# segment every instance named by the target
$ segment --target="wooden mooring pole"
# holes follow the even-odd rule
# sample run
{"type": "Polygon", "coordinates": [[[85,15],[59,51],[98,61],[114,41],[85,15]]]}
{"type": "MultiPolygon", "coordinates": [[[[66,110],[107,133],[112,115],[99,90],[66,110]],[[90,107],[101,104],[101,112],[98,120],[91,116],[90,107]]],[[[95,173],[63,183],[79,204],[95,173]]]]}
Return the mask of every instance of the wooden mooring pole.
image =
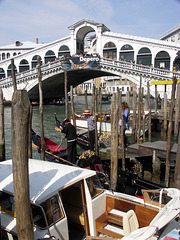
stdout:
{"type": "Polygon", "coordinates": [[[0,161],[4,161],[5,159],[5,142],[4,127],[4,110],[3,97],[3,93],[1,88],[0,90],[0,161]]]}
{"type": "Polygon", "coordinates": [[[171,98],[171,102],[169,118],[168,131],[167,143],[166,160],[166,166],[165,183],[166,187],[169,187],[169,181],[170,165],[170,160],[171,144],[172,133],[173,123],[173,115],[175,103],[175,95],[177,79],[174,76],[173,78],[172,91],[171,98]]]}
{"type": "Polygon", "coordinates": [[[44,134],[43,117],[43,99],[42,84],[42,80],[41,65],[41,61],[39,56],[38,58],[38,73],[39,89],[39,107],[40,123],[40,128],[41,144],[41,160],[45,160],[45,145],[44,134]]]}
{"type": "Polygon", "coordinates": [[[147,82],[148,94],[148,101],[149,115],[148,130],[148,139],[150,143],[152,141],[151,126],[151,101],[150,92],[149,81],[147,82]]]}
{"type": "Polygon", "coordinates": [[[163,139],[166,140],[167,138],[167,94],[168,93],[164,92],[164,124],[163,139]]]}
{"type": "Polygon", "coordinates": [[[116,95],[114,92],[113,96],[113,100],[111,104],[111,189],[116,190],[117,184],[117,178],[118,160],[118,107],[116,103],[116,95]]]}
{"type": "Polygon", "coordinates": [[[133,93],[133,120],[132,127],[133,125],[132,134],[132,143],[135,143],[137,139],[137,116],[136,112],[137,106],[137,94],[135,90],[133,93]]]}
{"type": "Polygon", "coordinates": [[[76,119],[74,107],[74,101],[73,90],[73,86],[70,86],[70,90],[71,102],[71,109],[73,120],[73,124],[75,128],[76,126],[76,119]]]}
{"type": "Polygon", "coordinates": [[[67,71],[64,71],[64,85],[65,99],[65,108],[66,118],[68,118],[68,96],[67,83],[68,79],[67,78],[67,71]]]}
{"type": "Polygon", "coordinates": [[[21,240],[33,240],[34,238],[32,212],[30,204],[29,186],[28,163],[28,137],[30,106],[28,95],[26,90],[15,90],[12,99],[12,152],[13,172],[14,194],[16,213],[16,224],[18,239],[21,240]]]}
{"type": "Polygon", "coordinates": [[[175,112],[175,116],[174,131],[174,142],[177,143],[178,141],[179,126],[179,122],[180,106],[180,82],[177,86],[177,95],[176,99],[175,112]]]}
{"type": "Polygon", "coordinates": [[[95,94],[94,103],[94,107],[95,111],[94,112],[95,126],[95,152],[96,156],[99,156],[98,143],[98,134],[97,123],[97,119],[98,115],[97,117],[98,109],[98,103],[97,99],[98,101],[98,95],[97,97],[98,93],[98,89],[96,87],[95,90],[95,94]]]}
{"type": "Polygon", "coordinates": [[[87,88],[85,91],[85,109],[88,109],[88,105],[87,96],[87,88]]]}
{"type": "MultiPolygon", "coordinates": [[[[180,135],[179,133],[178,140],[177,154],[176,163],[175,171],[174,180],[174,187],[180,189],[180,135]]],[[[180,129],[179,127],[179,131],[180,133],[180,129]]]]}
{"type": "Polygon", "coordinates": [[[28,158],[32,158],[32,131],[31,133],[32,129],[32,113],[33,113],[32,109],[32,105],[30,103],[30,109],[29,120],[28,135],[28,158]]]}

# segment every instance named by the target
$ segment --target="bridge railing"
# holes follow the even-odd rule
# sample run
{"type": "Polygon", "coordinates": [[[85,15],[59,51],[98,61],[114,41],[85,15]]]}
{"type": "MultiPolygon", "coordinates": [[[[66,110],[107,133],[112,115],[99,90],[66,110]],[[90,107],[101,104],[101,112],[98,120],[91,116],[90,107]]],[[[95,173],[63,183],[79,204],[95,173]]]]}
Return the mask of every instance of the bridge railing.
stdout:
{"type": "MultiPolygon", "coordinates": [[[[35,68],[19,73],[16,74],[16,79],[18,81],[16,82],[21,81],[21,79],[25,79],[24,78],[33,76],[38,74],[38,71],[36,66],[35,68]]],[[[48,70],[49,70],[53,69],[57,67],[61,67],[62,65],[60,60],[55,61],[51,62],[41,65],[41,69],[42,73],[48,70]]],[[[12,78],[10,75],[9,77],[1,79],[0,80],[0,87],[4,86],[7,85],[5,86],[12,84],[12,78]]]]}
{"type": "Polygon", "coordinates": [[[102,57],[101,62],[108,65],[112,65],[116,66],[120,68],[129,69],[144,73],[148,73],[154,75],[167,77],[168,79],[174,77],[172,76],[176,76],[179,80],[180,76],[180,73],[176,72],[173,72],[166,69],[163,69],[155,68],[151,66],[147,66],[139,64],[136,64],[132,62],[120,61],[104,58],[103,59],[102,57]]]}
{"type": "MultiPolygon", "coordinates": [[[[150,74],[150,75],[163,77],[166,79],[172,79],[173,76],[176,76],[177,79],[180,79],[180,73],[178,72],[174,72],[164,69],[155,68],[151,66],[147,66],[133,63],[131,62],[119,61],[105,58],[101,58],[100,63],[101,64],[105,64],[108,66],[115,66],[120,68],[127,69],[141,73],[150,74]]],[[[37,75],[38,72],[37,67],[20,73],[17,73],[16,76],[17,82],[27,77],[33,77],[34,75],[38,76],[37,75]]],[[[61,68],[62,66],[61,60],[55,60],[57,61],[50,62],[42,65],[41,68],[42,74],[48,70],[49,70],[59,67],[57,68],[61,68]]],[[[0,79],[0,87],[2,87],[13,84],[12,83],[12,79],[11,76],[6,78],[0,79]]]]}

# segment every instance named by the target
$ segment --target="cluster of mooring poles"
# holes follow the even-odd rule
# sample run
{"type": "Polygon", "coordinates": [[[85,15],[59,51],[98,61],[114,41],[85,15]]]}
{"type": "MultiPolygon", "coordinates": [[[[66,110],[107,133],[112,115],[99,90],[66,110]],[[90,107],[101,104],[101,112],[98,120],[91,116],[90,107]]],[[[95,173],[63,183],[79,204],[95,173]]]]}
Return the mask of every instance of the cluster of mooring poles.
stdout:
{"type": "MultiPolygon", "coordinates": [[[[13,83],[14,91],[12,99],[12,124],[11,128],[12,142],[13,181],[14,183],[14,193],[16,212],[16,223],[18,238],[20,240],[34,240],[32,213],[30,205],[29,187],[28,166],[28,158],[32,158],[32,141],[31,136],[32,114],[32,110],[27,91],[17,89],[16,79],[14,67],[14,61],[12,58],[11,63],[11,72],[13,83]],[[22,212],[22,206],[24,206],[22,212]]],[[[180,84],[178,84],[176,103],[175,102],[175,96],[177,79],[173,78],[171,101],[169,115],[169,123],[167,128],[167,94],[164,93],[163,109],[164,115],[164,125],[162,129],[162,135],[165,140],[167,136],[166,169],[166,179],[165,177],[166,186],[169,186],[170,156],[174,110],[175,114],[174,141],[178,142],[178,147],[175,174],[175,187],[180,188],[180,143],[179,124],[180,102],[180,84]]],[[[113,99],[111,105],[111,188],[116,190],[117,182],[118,152],[118,145],[121,144],[122,152],[122,169],[125,170],[125,152],[123,134],[123,124],[124,124],[122,112],[122,92],[118,90],[117,93],[113,93],[113,99]],[[121,116],[122,120],[122,127],[119,129],[118,123],[121,116]],[[118,132],[120,132],[120,138],[119,136],[118,132]]],[[[140,80],[140,85],[138,97],[138,114],[136,113],[137,107],[137,93],[133,92],[133,120],[132,124],[133,128],[133,142],[139,143],[141,126],[143,126],[143,142],[145,142],[145,116],[143,106],[143,90],[140,80]]],[[[95,118],[96,133],[95,150],[95,154],[98,155],[97,115],[99,106],[100,114],[100,133],[101,135],[102,113],[102,99],[101,90],[94,87],[91,105],[91,111],[95,118]]],[[[38,57],[38,66],[39,94],[40,136],[41,134],[41,159],[45,160],[45,148],[43,124],[43,106],[42,79],[40,57],[38,57]]],[[[2,89],[0,89],[0,159],[1,161],[5,160],[5,149],[4,126],[4,114],[2,89]]],[[[65,101],[66,117],[68,117],[68,94],[67,90],[68,82],[68,76],[66,71],[64,71],[64,83],[65,101]]],[[[147,84],[148,92],[147,96],[149,113],[148,134],[149,141],[151,142],[151,111],[150,96],[149,83],[147,84]]],[[[73,86],[70,87],[71,97],[71,108],[73,119],[73,124],[76,125],[75,117],[73,93],[73,86]]],[[[87,90],[85,93],[85,106],[88,110],[87,99],[87,90]]],[[[129,95],[127,92],[126,100],[129,104],[129,95]]],[[[157,107],[155,103],[155,108],[157,107]]]]}

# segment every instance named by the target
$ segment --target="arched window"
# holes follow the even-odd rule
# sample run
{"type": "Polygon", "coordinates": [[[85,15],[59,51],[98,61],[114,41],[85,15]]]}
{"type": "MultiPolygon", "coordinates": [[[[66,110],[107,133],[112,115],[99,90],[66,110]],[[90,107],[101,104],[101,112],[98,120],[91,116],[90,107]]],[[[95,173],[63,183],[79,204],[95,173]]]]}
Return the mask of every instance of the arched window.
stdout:
{"type": "Polygon", "coordinates": [[[134,54],[133,47],[131,45],[127,44],[123,45],[120,51],[119,56],[119,60],[124,61],[133,62],[134,60],[134,54]]]}
{"type": "Polygon", "coordinates": [[[155,58],[155,65],[154,63],[155,68],[159,68],[166,69],[170,70],[170,57],[168,53],[169,52],[164,51],[160,51],[159,54],[158,52],[155,58]]]}
{"type": "Polygon", "coordinates": [[[144,47],[140,49],[137,56],[137,64],[148,65],[149,67],[152,63],[152,55],[150,49],[146,47],[144,47]]]}
{"type": "MultiPolygon", "coordinates": [[[[38,56],[40,55],[37,55],[33,56],[31,64],[33,69],[34,68],[37,66],[38,62],[38,56]]],[[[40,65],[42,65],[42,60],[40,56],[40,65]]]]}
{"type": "Polygon", "coordinates": [[[23,72],[29,70],[29,64],[27,60],[26,59],[22,59],[24,60],[21,60],[19,67],[19,72],[23,72]]]}
{"type": "Polygon", "coordinates": [[[10,58],[10,53],[7,53],[7,58],[10,58]]]}
{"type": "Polygon", "coordinates": [[[55,61],[56,57],[54,52],[52,50],[48,50],[50,51],[46,52],[45,57],[45,63],[46,63],[50,62],[55,61]]]}
{"type": "Polygon", "coordinates": [[[14,51],[13,56],[16,56],[18,54],[15,52],[14,51]]]}
{"type": "Polygon", "coordinates": [[[58,53],[58,57],[62,56],[67,57],[70,55],[70,51],[68,46],[64,45],[62,45],[59,49],[58,53]]]}
{"type": "Polygon", "coordinates": [[[3,68],[0,68],[0,79],[5,78],[5,72],[3,68]]]}
{"type": "MultiPolygon", "coordinates": [[[[8,67],[7,72],[7,77],[11,76],[11,63],[8,67]]],[[[15,73],[17,73],[17,69],[15,65],[14,64],[15,73]]]]}
{"type": "Polygon", "coordinates": [[[5,58],[5,53],[2,53],[2,60],[6,59],[5,58]]]}
{"type": "Polygon", "coordinates": [[[109,42],[105,44],[103,50],[103,57],[106,58],[117,59],[117,49],[116,45],[112,42],[109,42]]]}
{"type": "Polygon", "coordinates": [[[180,71],[180,51],[178,51],[177,56],[174,61],[173,64],[173,71],[180,71]]]}

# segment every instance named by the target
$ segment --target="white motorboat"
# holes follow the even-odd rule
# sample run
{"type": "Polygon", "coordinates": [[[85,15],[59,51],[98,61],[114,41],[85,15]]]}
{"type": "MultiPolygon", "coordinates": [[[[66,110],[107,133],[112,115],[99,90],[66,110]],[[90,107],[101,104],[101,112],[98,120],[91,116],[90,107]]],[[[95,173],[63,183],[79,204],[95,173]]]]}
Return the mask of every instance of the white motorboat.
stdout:
{"type": "MultiPolygon", "coordinates": [[[[97,131],[99,132],[101,127],[101,132],[111,132],[111,123],[110,114],[104,114],[102,118],[101,124],[100,121],[100,117],[98,117],[97,122],[97,131]]],[[[83,130],[87,130],[88,129],[87,120],[84,115],[81,115],[81,117],[76,117],[76,127],[83,130]]],[[[132,125],[130,123],[129,129],[126,129],[125,133],[128,135],[132,135],[133,131],[132,125]]],[[[143,135],[143,131],[141,128],[140,135],[141,136],[143,135]]],[[[145,126],[145,133],[148,129],[148,126],[145,126]]],[[[73,125],[73,120],[71,116],[71,122],[73,125]]]]}
{"type": "MultiPolygon", "coordinates": [[[[95,171],[55,163],[33,159],[29,159],[29,177],[30,201],[32,209],[34,228],[34,240],[53,237],[60,240],[91,239],[96,239],[96,237],[92,238],[92,236],[100,236],[105,235],[114,238],[126,240],[130,240],[137,239],[141,240],[152,239],[160,239],[161,230],[180,215],[180,191],[176,189],[144,190],[144,199],[140,199],[136,197],[124,194],[102,189],[95,171]]],[[[0,162],[0,195],[1,217],[1,227],[6,237],[13,235],[13,240],[17,236],[16,229],[16,217],[14,203],[13,176],[12,171],[12,160],[0,162]]],[[[22,206],[22,210],[27,206],[22,206]]],[[[101,237],[98,239],[105,239],[101,237]]]]}

